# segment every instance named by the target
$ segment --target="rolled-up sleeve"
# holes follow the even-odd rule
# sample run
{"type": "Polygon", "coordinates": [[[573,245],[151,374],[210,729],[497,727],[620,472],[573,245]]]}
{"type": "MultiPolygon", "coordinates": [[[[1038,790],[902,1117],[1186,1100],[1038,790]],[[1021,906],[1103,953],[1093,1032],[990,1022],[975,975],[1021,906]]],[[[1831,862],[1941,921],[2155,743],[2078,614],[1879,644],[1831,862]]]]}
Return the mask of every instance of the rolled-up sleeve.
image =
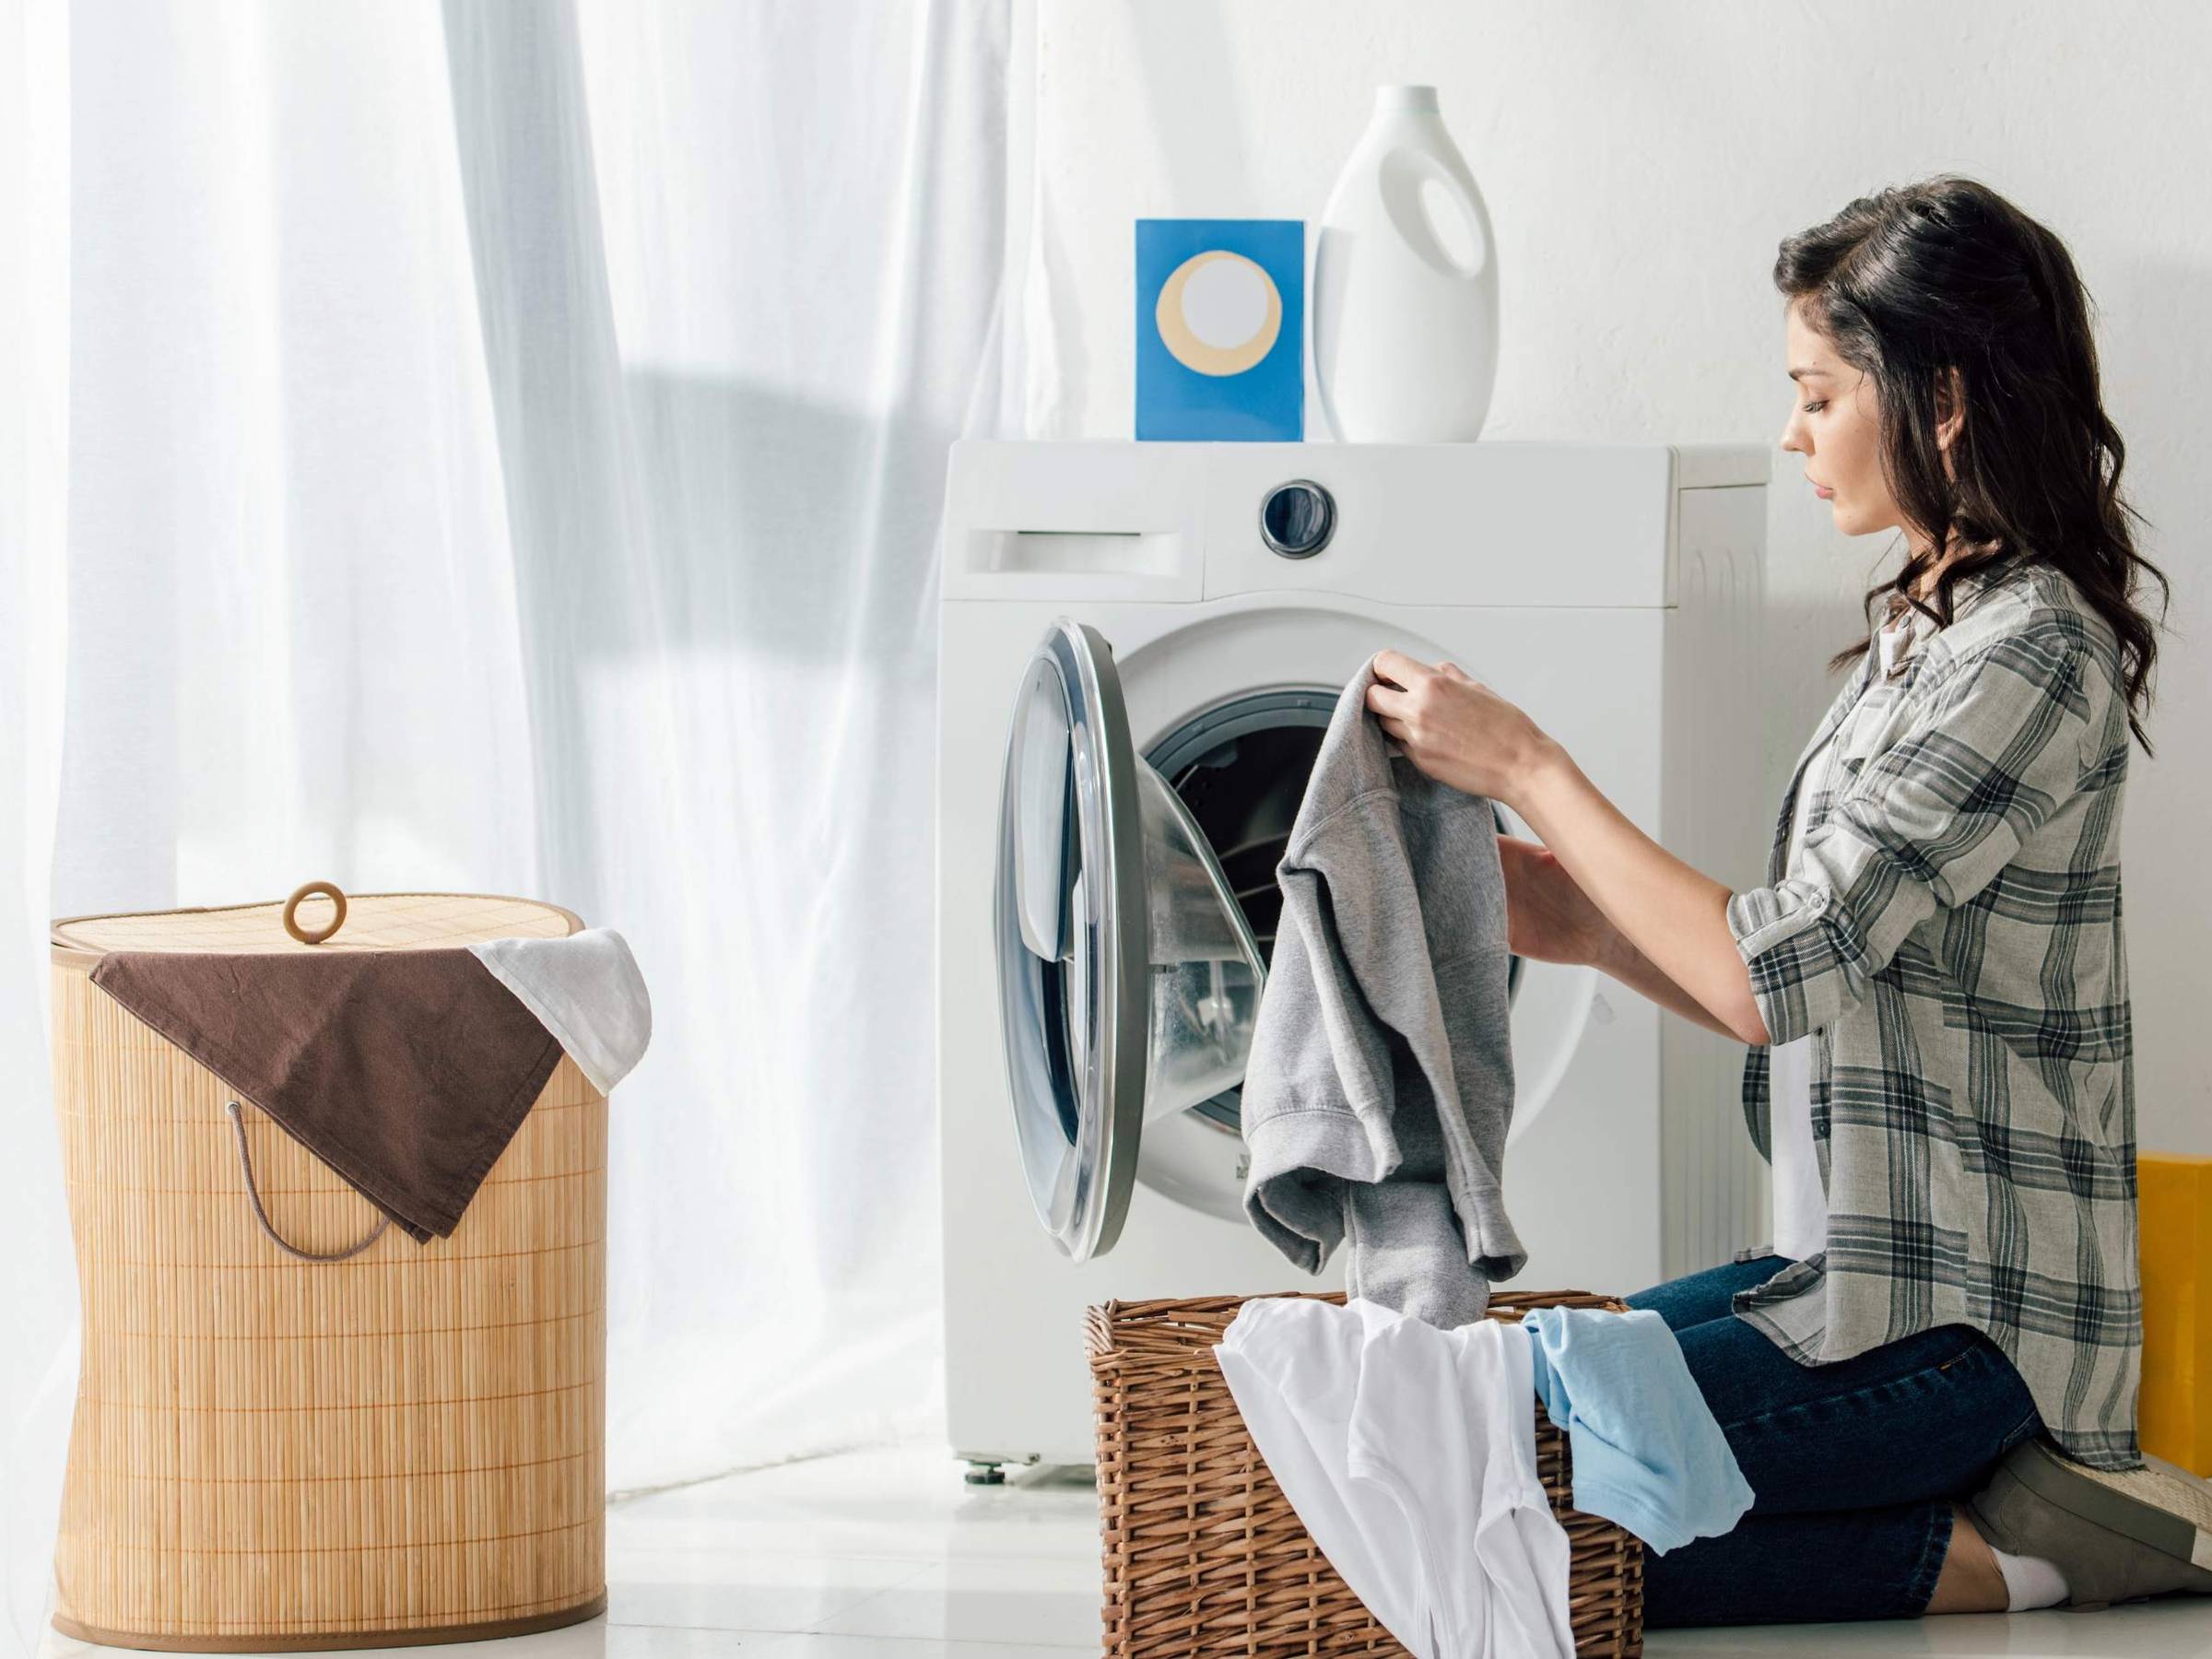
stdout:
{"type": "Polygon", "coordinates": [[[1937,909],[1964,905],[1985,887],[2083,781],[2085,746],[2100,682],[2085,639],[2075,623],[2055,621],[2000,638],[1951,665],[1905,733],[1863,766],[1792,857],[1781,882],[1731,894],[1725,914],[1771,1043],[1787,1042],[1827,1025],[1860,1002],[1912,930],[1937,909]]]}

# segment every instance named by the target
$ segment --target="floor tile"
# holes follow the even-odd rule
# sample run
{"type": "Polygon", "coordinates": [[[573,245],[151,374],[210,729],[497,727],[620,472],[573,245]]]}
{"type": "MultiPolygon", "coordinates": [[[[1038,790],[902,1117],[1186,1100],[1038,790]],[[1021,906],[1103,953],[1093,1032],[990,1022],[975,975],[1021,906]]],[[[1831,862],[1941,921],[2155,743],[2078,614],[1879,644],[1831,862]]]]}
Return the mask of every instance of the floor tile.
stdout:
{"type": "Polygon", "coordinates": [[[1096,1652],[1095,1643],[1088,1649],[1043,1644],[933,1641],[909,1638],[813,1633],[778,1639],[772,1646],[747,1650],[747,1659],[1070,1659],[1071,1654],[1096,1652]]]}
{"type": "MultiPolygon", "coordinates": [[[[376,1655],[466,1654],[467,1659],[718,1659],[739,1653],[748,1659],[785,1638],[780,1633],[736,1632],[724,1630],[612,1626],[603,1618],[559,1630],[525,1636],[446,1647],[418,1647],[287,1655],[287,1659],[376,1659],[376,1655]]],[[[38,1659],[145,1659],[139,1652],[75,1642],[50,1630],[38,1651],[38,1659]]]]}
{"type": "Polygon", "coordinates": [[[841,1557],[748,1547],[649,1548],[623,1546],[610,1548],[607,1560],[609,1622],[616,1626],[656,1626],[794,1633],[814,1629],[827,1619],[928,1570],[917,1560],[841,1557]]]}
{"type": "Polygon", "coordinates": [[[1067,1559],[1096,1559],[1098,1530],[1096,1490],[1085,1476],[1037,1468],[1013,1472],[1005,1486],[976,1488],[963,1484],[960,1465],[935,1447],[851,1454],[750,1473],[618,1503],[609,1510],[609,1543],[668,1547],[806,1549],[830,1555],[936,1560],[967,1555],[1067,1559]]]}
{"type": "Polygon", "coordinates": [[[928,1566],[905,1583],[878,1593],[822,1622],[824,1632],[968,1641],[1054,1644],[1097,1651],[1100,1630],[1100,1584],[1096,1559],[1054,1561],[972,1557],[928,1566]]]}
{"type": "Polygon", "coordinates": [[[2212,1598],[2171,1597],[2089,1611],[2048,1609],[2013,1614],[1948,1615],[1919,1619],[1646,1631],[1647,1659],[1809,1659],[1812,1654],[1853,1659],[1875,1655],[1926,1655],[1947,1659],[2212,1659],[2212,1598]]]}

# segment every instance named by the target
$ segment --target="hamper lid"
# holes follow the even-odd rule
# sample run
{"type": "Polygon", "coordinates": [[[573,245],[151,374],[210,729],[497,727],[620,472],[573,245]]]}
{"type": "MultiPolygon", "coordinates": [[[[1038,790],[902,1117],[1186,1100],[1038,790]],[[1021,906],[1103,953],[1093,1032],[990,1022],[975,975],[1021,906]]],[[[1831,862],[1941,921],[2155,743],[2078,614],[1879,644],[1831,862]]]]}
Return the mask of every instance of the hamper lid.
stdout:
{"type": "Polygon", "coordinates": [[[419,1242],[447,1236],[556,1071],[575,1015],[587,1037],[604,1018],[642,1048],[642,982],[619,935],[582,929],[579,918],[555,905],[493,896],[420,894],[349,896],[319,880],[276,903],[61,920],[52,929],[53,956],[203,1067],[238,1098],[227,1103],[248,1199],[272,1241],[288,1253],[316,1262],[345,1261],[374,1242],[383,1225],[336,1255],[300,1252],[272,1227],[254,1191],[241,1101],[252,1102],[419,1242]],[[571,1000],[543,994],[547,979],[571,1000]],[[558,954],[558,968],[534,953],[558,954]]]}
{"type": "MultiPolygon", "coordinates": [[[[323,944],[308,945],[294,938],[283,926],[286,900],[232,906],[65,918],[52,924],[52,960],[57,965],[89,971],[110,950],[248,953],[393,949],[456,947],[512,937],[559,938],[584,930],[582,919],[566,909],[541,901],[496,895],[425,893],[347,894],[344,924],[323,944]]],[[[312,934],[328,926],[335,912],[332,900],[315,895],[300,901],[296,919],[312,934]]]]}

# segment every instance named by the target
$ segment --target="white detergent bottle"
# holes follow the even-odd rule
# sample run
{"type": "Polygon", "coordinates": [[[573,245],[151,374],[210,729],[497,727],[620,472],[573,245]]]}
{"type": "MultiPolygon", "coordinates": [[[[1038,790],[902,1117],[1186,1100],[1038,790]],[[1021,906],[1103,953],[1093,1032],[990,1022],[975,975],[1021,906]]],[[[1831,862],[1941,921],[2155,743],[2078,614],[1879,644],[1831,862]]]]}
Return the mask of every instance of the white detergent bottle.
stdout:
{"type": "Polygon", "coordinates": [[[1491,226],[1474,177],[1441,121],[1433,86],[1379,87],[1371,119],[1329,196],[1317,241],[1312,287],[1312,353],[1315,383],[1328,429],[1338,441],[1367,442],[1473,441],[1485,423],[1495,380],[1498,334],[1498,287],[1491,226]]]}

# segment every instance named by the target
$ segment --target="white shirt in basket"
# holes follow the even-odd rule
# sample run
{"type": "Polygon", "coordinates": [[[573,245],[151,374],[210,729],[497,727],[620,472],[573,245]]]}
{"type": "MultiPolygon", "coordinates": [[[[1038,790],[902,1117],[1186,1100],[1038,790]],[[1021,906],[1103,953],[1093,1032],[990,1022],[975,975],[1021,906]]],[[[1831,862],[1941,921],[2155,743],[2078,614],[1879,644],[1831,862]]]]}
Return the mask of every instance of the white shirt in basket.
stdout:
{"type": "Polygon", "coordinates": [[[1485,1317],[1447,1331],[1359,1298],[1342,1305],[1300,1298],[1256,1298],[1245,1302],[1213,1352],[1264,1461],[1318,1547],[1382,1625],[1418,1659],[1573,1659],[1568,1604],[1570,1546],[1535,1469],[1533,1361],[1527,1335],[1516,1324],[1485,1317]]]}

